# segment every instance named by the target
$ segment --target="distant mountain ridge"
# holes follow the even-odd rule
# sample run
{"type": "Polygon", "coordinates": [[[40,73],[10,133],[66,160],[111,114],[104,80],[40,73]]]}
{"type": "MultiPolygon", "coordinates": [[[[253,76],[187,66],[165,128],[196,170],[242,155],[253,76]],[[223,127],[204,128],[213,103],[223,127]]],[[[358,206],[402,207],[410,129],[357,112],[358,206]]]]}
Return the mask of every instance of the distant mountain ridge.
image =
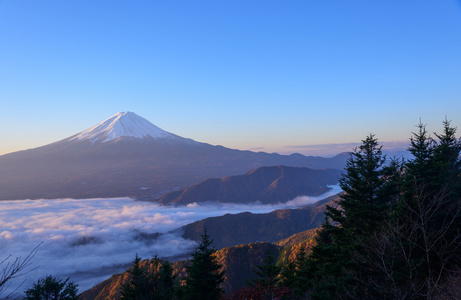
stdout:
{"type": "Polygon", "coordinates": [[[33,199],[119,197],[156,198],[167,192],[184,188],[208,179],[242,174],[257,167],[280,165],[318,169],[327,168],[340,169],[344,167],[348,155],[340,155],[332,158],[308,157],[299,154],[289,155],[270,154],[261,152],[241,151],[218,146],[214,146],[178,136],[161,129],[133,113],[127,112],[117,114],[99,124],[63,140],[37,148],[12,153],[0,156],[0,200],[33,199]]]}
{"type": "Polygon", "coordinates": [[[324,220],[324,214],[326,209],[326,205],[337,207],[340,195],[334,195],[323,200],[302,208],[294,209],[282,209],[263,214],[254,214],[249,212],[245,212],[237,214],[228,214],[217,217],[210,217],[184,226],[172,232],[181,234],[183,238],[200,241],[201,237],[205,228],[207,228],[207,232],[214,241],[214,245],[217,249],[256,242],[267,242],[272,243],[286,238],[292,235],[303,231],[320,227],[324,220]]]}
{"type": "Polygon", "coordinates": [[[220,178],[209,179],[186,189],[167,193],[155,201],[165,204],[171,204],[184,205],[195,202],[205,202],[210,201],[228,203],[239,203],[260,202],[263,204],[271,204],[284,203],[299,196],[316,196],[329,191],[328,185],[333,185],[338,183],[338,179],[341,174],[339,170],[332,169],[314,170],[309,168],[280,166],[273,166],[269,167],[262,167],[249,171],[243,175],[239,175],[220,178]]]}

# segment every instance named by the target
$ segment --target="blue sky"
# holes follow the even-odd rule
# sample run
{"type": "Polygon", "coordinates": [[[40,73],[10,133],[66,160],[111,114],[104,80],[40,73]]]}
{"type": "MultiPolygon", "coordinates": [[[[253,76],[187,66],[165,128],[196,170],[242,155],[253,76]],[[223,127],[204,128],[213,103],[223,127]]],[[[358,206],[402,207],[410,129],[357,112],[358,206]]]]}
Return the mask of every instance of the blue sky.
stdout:
{"type": "Polygon", "coordinates": [[[0,0],[0,154],[39,146],[65,138],[94,125],[120,111],[132,111],[168,131],[203,142],[241,149],[260,149],[266,151],[289,152],[302,150],[290,146],[357,142],[374,132],[380,141],[407,140],[421,118],[431,132],[440,130],[442,121],[446,115],[461,132],[461,1],[427,0],[345,1],[341,0],[265,1],[149,1],[89,0],[49,1],[0,0]]]}

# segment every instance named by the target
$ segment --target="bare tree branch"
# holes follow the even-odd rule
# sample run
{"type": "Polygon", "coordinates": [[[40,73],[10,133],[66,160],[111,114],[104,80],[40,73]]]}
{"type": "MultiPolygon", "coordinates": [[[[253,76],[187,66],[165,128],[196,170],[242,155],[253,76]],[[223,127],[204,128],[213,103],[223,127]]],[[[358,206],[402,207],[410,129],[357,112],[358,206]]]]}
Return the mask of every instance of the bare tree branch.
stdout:
{"type": "Polygon", "coordinates": [[[14,260],[12,255],[8,255],[5,259],[0,262],[0,267],[4,266],[0,272],[0,294],[3,298],[1,299],[7,299],[16,292],[25,281],[21,282],[17,287],[6,296],[2,296],[3,293],[12,286],[12,280],[25,275],[33,271],[39,267],[34,268],[27,270],[32,265],[32,261],[37,252],[38,248],[43,242],[38,245],[24,258],[20,257],[15,257],[14,260]]]}

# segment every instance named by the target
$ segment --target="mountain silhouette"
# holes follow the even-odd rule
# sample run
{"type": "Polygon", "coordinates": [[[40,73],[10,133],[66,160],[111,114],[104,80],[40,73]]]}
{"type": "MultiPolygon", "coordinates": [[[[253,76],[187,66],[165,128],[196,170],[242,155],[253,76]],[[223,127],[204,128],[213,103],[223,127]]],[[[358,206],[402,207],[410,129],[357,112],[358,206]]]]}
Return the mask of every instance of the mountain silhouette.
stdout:
{"type": "Polygon", "coordinates": [[[257,167],[281,165],[297,167],[307,167],[317,169],[327,168],[342,169],[348,156],[340,155],[332,158],[308,157],[299,154],[287,155],[271,154],[260,152],[242,151],[208,144],[181,137],[163,130],[141,117],[131,112],[123,112],[116,115],[88,129],[60,141],[37,148],[11,153],[0,156],[0,200],[33,199],[117,197],[156,198],[167,192],[184,188],[208,179],[242,174],[257,167]]]}

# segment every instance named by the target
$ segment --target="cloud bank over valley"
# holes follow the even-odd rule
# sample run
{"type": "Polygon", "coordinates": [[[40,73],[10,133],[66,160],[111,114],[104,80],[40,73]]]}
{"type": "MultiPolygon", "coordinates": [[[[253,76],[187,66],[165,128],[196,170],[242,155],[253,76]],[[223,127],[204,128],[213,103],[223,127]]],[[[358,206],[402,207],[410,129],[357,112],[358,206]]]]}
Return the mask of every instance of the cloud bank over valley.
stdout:
{"type": "Polygon", "coordinates": [[[219,216],[229,213],[233,214],[246,211],[254,213],[266,213],[276,209],[300,207],[317,201],[340,192],[339,186],[333,186],[329,192],[317,197],[299,197],[285,204],[276,205],[246,204],[224,204],[220,203],[196,204],[175,207],[158,205],[157,203],[138,201],[128,198],[94,199],[68,199],[0,201],[0,249],[2,254],[1,261],[10,254],[14,257],[26,257],[29,252],[41,243],[33,260],[32,268],[38,268],[12,283],[14,287],[27,277],[21,290],[30,286],[39,278],[49,274],[59,277],[69,277],[80,285],[78,290],[83,291],[114,274],[125,270],[137,253],[144,258],[150,258],[156,255],[165,258],[181,255],[190,252],[197,244],[195,242],[167,232],[187,224],[209,217],[219,216]]]}

